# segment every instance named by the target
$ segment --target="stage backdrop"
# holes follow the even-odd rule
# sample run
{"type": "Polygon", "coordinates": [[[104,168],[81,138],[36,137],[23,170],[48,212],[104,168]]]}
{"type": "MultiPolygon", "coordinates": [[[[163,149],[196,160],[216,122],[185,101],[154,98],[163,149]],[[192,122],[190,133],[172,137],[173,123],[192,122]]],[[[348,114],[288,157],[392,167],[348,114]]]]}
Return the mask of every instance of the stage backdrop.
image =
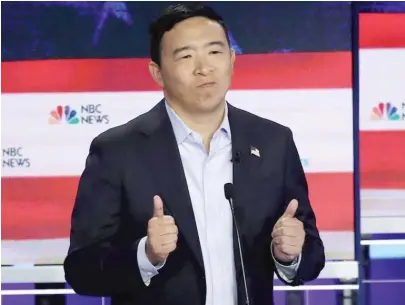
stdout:
{"type": "MultiPolygon", "coordinates": [[[[146,2],[124,3],[84,2],[26,3],[3,4],[2,36],[2,264],[25,263],[61,263],[66,255],[70,225],[70,218],[80,174],[82,173],[91,140],[100,133],[110,128],[124,123],[152,108],[163,96],[148,74],[147,25],[166,3],[146,2]]],[[[328,259],[354,259],[352,92],[350,36],[350,3],[280,3],[214,2],[210,4],[224,16],[229,26],[233,48],[238,52],[232,89],[226,97],[231,104],[285,125],[292,129],[309,185],[310,197],[325,246],[328,259]]]]}
{"type": "Polygon", "coordinates": [[[363,13],[359,15],[360,39],[359,61],[360,87],[360,165],[362,233],[405,233],[405,13],[363,13]]]}

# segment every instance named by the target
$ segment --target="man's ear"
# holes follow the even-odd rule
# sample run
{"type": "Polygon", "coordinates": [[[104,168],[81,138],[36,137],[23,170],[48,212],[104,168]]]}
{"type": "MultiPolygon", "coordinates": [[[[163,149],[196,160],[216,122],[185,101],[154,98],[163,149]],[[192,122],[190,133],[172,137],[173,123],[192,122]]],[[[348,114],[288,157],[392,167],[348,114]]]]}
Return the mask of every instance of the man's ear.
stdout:
{"type": "Polygon", "coordinates": [[[155,62],[151,61],[149,64],[149,71],[152,77],[157,84],[161,87],[163,87],[163,81],[161,73],[161,69],[160,68],[155,62]]]}
{"type": "Polygon", "coordinates": [[[231,53],[231,58],[232,72],[233,74],[234,69],[234,65],[236,58],[236,54],[234,49],[232,48],[230,49],[231,53]]]}

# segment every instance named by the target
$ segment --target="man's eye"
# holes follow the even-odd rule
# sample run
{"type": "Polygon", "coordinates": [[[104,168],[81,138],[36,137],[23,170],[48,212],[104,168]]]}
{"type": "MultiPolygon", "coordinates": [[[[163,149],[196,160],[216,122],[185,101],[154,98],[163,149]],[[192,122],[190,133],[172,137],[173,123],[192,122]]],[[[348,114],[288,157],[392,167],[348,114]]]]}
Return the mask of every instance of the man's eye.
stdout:
{"type": "Polygon", "coordinates": [[[191,58],[191,55],[185,55],[180,58],[183,59],[191,58]]]}

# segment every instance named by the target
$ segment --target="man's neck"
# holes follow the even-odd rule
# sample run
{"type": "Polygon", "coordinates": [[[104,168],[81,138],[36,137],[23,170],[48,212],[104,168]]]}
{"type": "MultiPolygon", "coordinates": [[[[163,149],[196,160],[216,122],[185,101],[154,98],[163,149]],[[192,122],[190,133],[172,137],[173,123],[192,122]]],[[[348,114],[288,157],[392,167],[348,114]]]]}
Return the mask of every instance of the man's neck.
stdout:
{"type": "Polygon", "coordinates": [[[219,107],[212,112],[208,113],[190,113],[184,110],[173,103],[167,101],[170,106],[189,128],[198,133],[202,137],[205,148],[209,151],[209,145],[212,137],[221,124],[224,118],[225,112],[225,102],[219,107]]]}

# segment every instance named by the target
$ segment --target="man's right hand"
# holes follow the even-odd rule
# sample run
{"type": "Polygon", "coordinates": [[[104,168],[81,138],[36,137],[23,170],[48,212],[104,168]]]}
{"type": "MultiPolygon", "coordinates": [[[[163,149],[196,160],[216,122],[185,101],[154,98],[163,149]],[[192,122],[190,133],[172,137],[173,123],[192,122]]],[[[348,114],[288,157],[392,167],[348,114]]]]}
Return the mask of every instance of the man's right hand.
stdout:
{"type": "Polygon", "coordinates": [[[154,196],[154,208],[153,217],[149,220],[148,225],[146,245],[146,254],[150,262],[154,265],[156,265],[163,262],[167,259],[168,255],[176,249],[178,237],[178,229],[176,225],[173,217],[169,216],[165,216],[163,210],[163,203],[162,199],[158,196],[154,196]]]}

